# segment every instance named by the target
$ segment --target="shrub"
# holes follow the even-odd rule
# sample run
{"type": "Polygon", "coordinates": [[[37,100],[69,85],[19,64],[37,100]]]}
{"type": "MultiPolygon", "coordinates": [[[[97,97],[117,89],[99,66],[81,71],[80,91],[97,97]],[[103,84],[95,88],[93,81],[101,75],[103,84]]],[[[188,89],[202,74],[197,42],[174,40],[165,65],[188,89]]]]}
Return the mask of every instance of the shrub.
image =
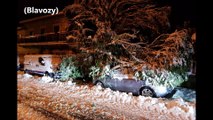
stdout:
{"type": "Polygon", "coordinates": [[[81,77],[82,77],[82,75],[78,67],[76,66],[75,65],[73,61],[73,58],[71,57],[67,57],[69,58],[64,58],[61,64],[60,65],[60,72],[61,76],[60,80],[63,81],[65,81],[71,79],[75,79],[81,77]]]}
{"type": "Polygon", "coordinates": [[[172,70],[160,69],[146,69],[141,72],[142,73],[140,77],[141,80],[148,80],[148,82],[154,86],[163,86],[171,88],[176,88],[174,87],[180,86],[180,84],[187,80],[188,76],[187,77],[186,71],[182,71],[181,75],[180,73],[177,72],[182,68],[178,68],[178,69],[171,71],[172,70]]]}

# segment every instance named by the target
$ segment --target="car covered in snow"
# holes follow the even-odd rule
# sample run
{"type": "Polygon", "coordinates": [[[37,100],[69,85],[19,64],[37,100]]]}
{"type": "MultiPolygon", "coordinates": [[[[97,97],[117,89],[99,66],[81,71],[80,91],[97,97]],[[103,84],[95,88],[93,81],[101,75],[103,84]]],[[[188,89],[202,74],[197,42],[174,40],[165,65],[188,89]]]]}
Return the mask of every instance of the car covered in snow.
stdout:
{"type": "Polygon", "coordinates": [[[170,93],[172,90],[172,88],[169,88],[161,86],[154,86],[150,84],[147,80],[141,80],[125,78],[120,79],[118,78],[113,78],[109,76],[107,76],[102,79],[97,79],[92,82],[96,85],[98,85],[104,88],[109,88],[115,91],[119,91],[123,92],[132,93],[134,95],[140,95],[150,97],[163,97],[170,93]]]}
{"type": "Polygon", "coordinates": [[[57,76],[59,75],[55,73],[58,73],[59,66],[62,60],[62,57],[58,55],[46,54],[34,54],[32,55],[25,55],[24,58],[24,72],[29,74],[38,75],[44,76],[45,75],[55,78],[59,77],[57,76]]]}

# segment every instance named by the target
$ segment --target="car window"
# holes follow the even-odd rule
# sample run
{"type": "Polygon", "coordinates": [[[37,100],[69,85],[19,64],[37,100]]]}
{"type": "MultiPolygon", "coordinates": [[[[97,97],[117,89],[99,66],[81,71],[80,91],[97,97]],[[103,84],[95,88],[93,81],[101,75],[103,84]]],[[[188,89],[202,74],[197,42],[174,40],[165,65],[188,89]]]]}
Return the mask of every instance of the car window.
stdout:
{"type": "Polygon", "coordinates": [[[41,57],[39,57],[38,60],[40,64],[44,66],[45,64],[45,62],[43,58],[41,57]]]}

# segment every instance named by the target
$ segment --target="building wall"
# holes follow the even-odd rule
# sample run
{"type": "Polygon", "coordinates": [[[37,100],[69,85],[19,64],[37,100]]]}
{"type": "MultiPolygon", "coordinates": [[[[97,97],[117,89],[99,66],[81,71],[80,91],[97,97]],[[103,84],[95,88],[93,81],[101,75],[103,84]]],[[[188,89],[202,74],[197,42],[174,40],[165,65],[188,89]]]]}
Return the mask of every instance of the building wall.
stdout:
{"type": "Polygon", "coordinates": [[[41,35],[41,29],[45,29],[44,35],[46,33],[54,33],[54,26],[59,26],[59,33],[62,32],[66,32],[69,25],[69,22],[62,12],[57,15],[50,15],[38,17],[26,20],[20,21],[19,26],[17,29],[18,42],[17,46],[18,46],[17,50],[21,63],[23,60],[23,56],[27,54],[72,54],[72,52],[69,48],[69,46],[53,45],[49,45],[49,42],[54,42],[56,43],[61,40],[62,41],[67,39],[65,38],[64,37],[65,33],[59,35],[57,34],[47,34],[43,36],[36,36],[37,35],[41,35]],[[33,43],[37,42],[39,43],[43,42],[47,42],[46,45],[36,45],[30,46],[31,42],[33,43]],[[35,35],[35,36],[31,36],[30,33],[32,30],[33,34],[31,35],[35,35]],[[22,45],[25,44],[27,45],[22,45]]]}
{"type": "Polygon", "coordinates": [[[26,36],[26,30],[22,29],[18,30],[17,29],[17,33],[18,37],[21,37],[26,36]]]}
{"type": "Polygon", "coordinates": [[[66,17],[62,14],[58,15],[54,15],[54,16],[49,15],[49,17],[41,18],[42,19],[32,20],[27,22],[23,22],[19,24],[22,26],[22,30],[17,30],[17,34],[20,36],[24,37],[25,35],[25,37],[31,35],[40,35],[41,33],[41,29],[44,29],[44,33],[54,33],[54,26],[59,26],[59,32],[65,32],[67,27],[68,27],[68,21],[66,17]]]}

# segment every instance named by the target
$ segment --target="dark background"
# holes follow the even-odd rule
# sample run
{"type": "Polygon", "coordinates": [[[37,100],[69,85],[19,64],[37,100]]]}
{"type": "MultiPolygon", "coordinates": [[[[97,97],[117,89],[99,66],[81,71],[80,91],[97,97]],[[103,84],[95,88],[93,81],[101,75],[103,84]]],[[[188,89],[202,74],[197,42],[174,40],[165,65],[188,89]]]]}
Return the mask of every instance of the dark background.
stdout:
{"type": "MultiPolygon", "coordinates": [[[[191,24],[194,28],[196,21],[195,22],[196,16],[196,1],[194,0],[154,0],[157,2],[161,5],[168,5],[172,7],[171,17],[170,19],[173,25],[174,24],[183,24],[183,21],[187,21],[186,20],[190,21],[191,24]]],[[[19,21],[43,15],[45,14],[29,14],[25,15],[24,12],[24,8],[26,7],[45,8],[53,8],[58,7],[60,11],[63,10],[64,7],[73,3],[75,1],[73,0],[18,0],[17,13],[17,20],[19,21]]]]}
{"type": "Polygon", "coordinates": [[[58,7],[59,10],[63,10],[64,7],[73,3],[74,0],[18,0],[17,13],[17,17],[18,21],[31,18],[44,15],[46,14],[29,14],[25,15],[24,12],[24,8],[27,7],[43,8],[53,8],[58,7]]]}

